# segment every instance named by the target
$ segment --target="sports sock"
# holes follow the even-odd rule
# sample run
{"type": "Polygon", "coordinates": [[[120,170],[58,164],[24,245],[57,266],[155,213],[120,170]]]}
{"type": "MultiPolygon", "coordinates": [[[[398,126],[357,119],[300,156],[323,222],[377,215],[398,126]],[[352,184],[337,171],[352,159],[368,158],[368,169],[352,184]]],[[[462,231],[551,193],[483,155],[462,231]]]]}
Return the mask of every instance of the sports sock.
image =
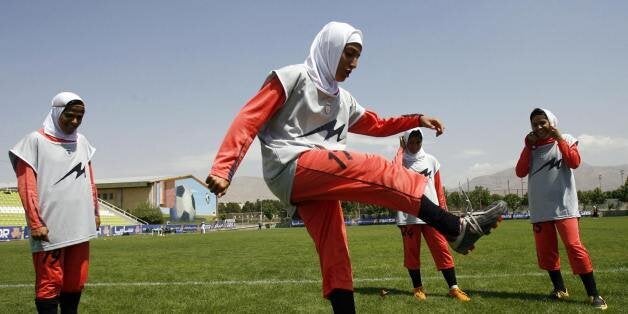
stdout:
{"type": "Polygon", "coordinates": [[[328,298],[331,302],[334,313],[339,314],[339,313],[346,314],[344,313],[351,314],[355,314],[355,307],[353,291],[346,290],[342,289],[334,289],[330,294],[328,298]]]}
{"type": "Polygon", "coordinates": [[[450,268],[441,270],[442,273],[445,280],[446,280],[447,284],[450,289],[454,287],[452,286],[457,286],[457,281],[454,267],[450,268]]]}
{"type": "Polygon", "coordinates": [[[599,296],[599,294],[596,285],[595,279],[593,273],[594,272],[592,272],[584,274],[580,274],[580,277],[585,287],[588,296],[594,296],[592,297],[599,296]]]}
{"type": "Polygon", "coordinates": [[[561,272],[560,270],[551,270],[553,271],[548,271],[548,273],[553,284],[555,290],[566,291],[566,289],[561,272]]]}
{"type": "Polygon", "coordinates": [[[59,302],[58,298],[55,298],[51,299],[35,299],[36,308],[38,313],[41,314],[53,314],[51,313],[57,314],[59,302]]]}
{"type": "Polygon", "coordinates": [[[60,303],[61,314],[74,314],[78,313],[78,308],[81,296],[81,292],[71,293],[66,292],[62,292],[59,299],[60,303]]]}
{"type": "Polygon", "coordinates": [[[424,195],[421,197],[420,209],[418,215],[418,217],[447,237],[457,237],[460,233],[461,222],[459,217],[450,213],[436,205],[424,195]]]}
{"type": "Polygon", "coordinates": [[[415,288],[422,286],[422,280],[421,276],[420,269],[408,269],[408,272],[411,278],[414,289],[415,288]]]}

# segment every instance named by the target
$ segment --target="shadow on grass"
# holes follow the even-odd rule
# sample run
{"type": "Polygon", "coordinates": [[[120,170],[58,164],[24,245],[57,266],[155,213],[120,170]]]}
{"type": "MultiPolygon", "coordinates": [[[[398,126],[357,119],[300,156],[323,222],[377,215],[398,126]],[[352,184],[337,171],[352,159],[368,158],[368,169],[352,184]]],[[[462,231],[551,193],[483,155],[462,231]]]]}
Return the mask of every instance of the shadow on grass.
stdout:
{"type": "Polygon", "coordinates": [[[523,292],[512,292],[500,291],[478,290],[464,290],[472,298],[475,296],[479,296],[487,298],[512,299],[525,300],[542,302],[546,302],[553,301],[551,302],[572,303],[582,303],[582,301],[575,298],[566,299],[560,300],[554,300],[550,299],[548,294],[544,294],[523,292]]]}

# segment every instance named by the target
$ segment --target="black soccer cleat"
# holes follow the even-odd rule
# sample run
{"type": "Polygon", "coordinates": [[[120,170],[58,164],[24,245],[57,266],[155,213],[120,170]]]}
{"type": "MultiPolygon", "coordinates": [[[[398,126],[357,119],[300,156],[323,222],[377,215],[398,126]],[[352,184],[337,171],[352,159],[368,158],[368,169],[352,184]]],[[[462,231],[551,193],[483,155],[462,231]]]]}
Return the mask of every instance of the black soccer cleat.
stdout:
{"type": "Polygon", "coordinates": [[[474,243],[481,237],[490,233],[492,228],[496,228],[498,223],[502,220],[502,214],[507,211],[507,204],[503,201],[499,201],[489,206],[485,211],[478,213],[472,213],[461,218],[461,233],[450,244],[455,251],[464,255],[468,254],[474,247],[474,243]]]}

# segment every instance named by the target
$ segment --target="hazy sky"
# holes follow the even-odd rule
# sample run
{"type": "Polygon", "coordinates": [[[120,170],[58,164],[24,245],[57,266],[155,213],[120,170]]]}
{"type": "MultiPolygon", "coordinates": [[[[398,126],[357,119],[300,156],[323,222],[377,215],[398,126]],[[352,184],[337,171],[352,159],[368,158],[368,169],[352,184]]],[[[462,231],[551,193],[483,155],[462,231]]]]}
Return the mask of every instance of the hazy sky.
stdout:
{"type": "MultiPolygon", "coordinates": [[[[94,162],[96,178],[193,173],[203,180],[228,126],[237,112],[261,85],[269,70],[304,61],[312,39],[324,24],[332,20],[348,22],[364,32],[364,49],[358,68],[342,86],[351,92],[363,106],[385,116],[420,113],[437,116],[446,123],[446,134],[436,139],[432,134],[426,135],[426,149],[440,160],[446,185],[513,166],[523,145],[523,137],[529,129],[528,113],[536,106],[548,107],[560,118],[559,129],[579,138],[583,161],[596,165],[628,164],[628,1],[221,1],[22,1],[4,0],[0,2],[0,85],[1,101],[0,146],[6,150],[0,157],[0,182],[16,181],[5,152],[27,133],[40,127],[55,94],[65,90],[77,92],[89,103],[81,130],[97,149],[94,162]]],[[[392,157],[397,145],[396,137],[377,139],[349,135],[349,148],[392,157]]],[[[236,175],[261,176],[261,156],[257,139],[236,175]]]]}

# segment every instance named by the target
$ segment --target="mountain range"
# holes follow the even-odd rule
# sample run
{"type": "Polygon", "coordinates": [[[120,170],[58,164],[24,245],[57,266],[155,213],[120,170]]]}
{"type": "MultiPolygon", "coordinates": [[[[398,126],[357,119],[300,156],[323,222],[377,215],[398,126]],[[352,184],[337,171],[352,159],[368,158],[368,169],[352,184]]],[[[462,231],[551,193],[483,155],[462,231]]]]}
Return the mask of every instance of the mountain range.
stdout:
{"type": "MultiPolygon", "coordinates": [[[[594,166],[589,164],[583,163],[575,171],[576,184],[579,190],[592,190],[601,186],[603,191],[612,190],[617,188],[621,185],[622,175],[619,170],[624,170],[623,179],[628,178],[628,164],[616,166],[594,166]]],[[[527,178],[521,179],[515,176],[514,168],[508,168],[490,175],[481,176],[471,179],[467,182],[461,182],[462,188],[466,190],[468,188],[472,190],[475,186],[482,186],[488,188],[492,193],[501,194],[513,193],[521,195],[527,191],[527,178]]],[[[246,201],[250,201],[254,202],[258,199],[277,199],[268,188],[262,178],[245,176],[237,177],[236,175],[226,195],[219,199],[219,202],[232,202],[243,203],[246,201]]],[[[454,186],[446,187],[448,191],[457,191],[460,187],[454,186]]]]}

